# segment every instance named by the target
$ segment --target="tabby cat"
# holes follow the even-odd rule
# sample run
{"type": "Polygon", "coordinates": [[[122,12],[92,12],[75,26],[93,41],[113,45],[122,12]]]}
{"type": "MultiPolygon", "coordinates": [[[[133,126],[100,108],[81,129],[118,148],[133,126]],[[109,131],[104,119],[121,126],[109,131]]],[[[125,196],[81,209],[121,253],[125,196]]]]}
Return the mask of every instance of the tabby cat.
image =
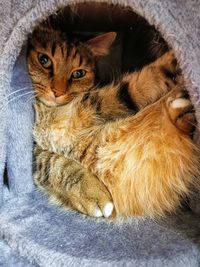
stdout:
{"type": "Polygon", "coordinates": [[[37,185],[46,191],[61,204],[69,206],[89,215],[97,217],[102,216],[109,217],[113,212],[117,216],[143,215],[152,217],[161,216],[167,212],[172,212],[179,206],[183,197],[187,195],[199,172],[198,152],[191,138],[195,124],[194,111],[187,94],[184,90],[182,78],[172,52],[168,52],[154,62],[145,67],[141,71],[123,75],[115,82],[102,88],[95,87],[95,66],[98,58],[107,54],[116,34],[112,32],[98,36],[84,43],[68,41],[68,38],[59,32],[49,29],[40,28],[34,31],[29,41],[28,59],[28,67],[37,98],[35,105],[36,119],[34,130],[34,136],[36,141],[34,178],[37,185]]]}

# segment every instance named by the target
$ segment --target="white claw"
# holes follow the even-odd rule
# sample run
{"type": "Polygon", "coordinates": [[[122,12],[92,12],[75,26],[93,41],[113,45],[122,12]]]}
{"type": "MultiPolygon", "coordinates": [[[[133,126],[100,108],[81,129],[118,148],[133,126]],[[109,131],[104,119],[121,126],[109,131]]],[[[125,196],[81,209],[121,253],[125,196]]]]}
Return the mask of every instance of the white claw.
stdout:
{"type": "Polygon", "coordinates": [[[110,217],[113,211],[114,205],[113,207],[113,203],[109,202],[104,206],[103,211],[104,218],[105,217],[107,218],[110,217]]]}
{"type": "Polygon", "coordinates": [[[94,212],[94,217],[97,217],[98,218],[103,216],[103,214],[100,209],[96,209],[94,212]]]}

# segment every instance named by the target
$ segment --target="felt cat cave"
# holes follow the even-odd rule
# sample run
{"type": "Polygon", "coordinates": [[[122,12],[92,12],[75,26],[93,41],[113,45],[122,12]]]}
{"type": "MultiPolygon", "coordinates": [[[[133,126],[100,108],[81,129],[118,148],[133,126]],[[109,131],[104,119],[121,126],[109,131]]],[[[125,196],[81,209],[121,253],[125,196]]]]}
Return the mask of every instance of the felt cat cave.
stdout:
{"type": "MultiPolygon", "coordinates": [[[[71,211],[64,211],[56,206],[48,204],[47,198],[39,193],[35,192],[31,177],[32,171],[32,127],[34,116],[31,103],[32,95],[26,69],[24,44],[26,44],[27,36],[40,21],[71,2],[65,1],[28,1],[5,1],[1,2],[0,79],[0,134],[1,146],[0,155],[1,201],[2,205],[0,220],[1,247],[0,261],[3,266],[75,266],[81,264],[85,266],[141,266],[145,265],[152,266],[199,266],[199,225],[198,216],[191,212],[183,214],[180,218],[173,216],[166,222],[156,223],[150,220],[141,221],[135,218],[119,226],[115,224],[108,224],[102,220],[98,222],[71,211]],[[9,190],[3,184],[3,179],[6,164],[9,190]]],[[[200,7],[198,1],[185,1],[184,4],[177,1],[132,1],[127,2],[117,1],[111,3],[129,6],[130,10],[142,16],[159,30],[164,38],[174,50],[186,80],[188,90],[197,113],[197,120],[199,121],[199,84],[200,79],[199,66],[200,61],[198,40],[199,36],[200,7]]],[[[99,6],[99,14],[102,7],[99,6]]]]}

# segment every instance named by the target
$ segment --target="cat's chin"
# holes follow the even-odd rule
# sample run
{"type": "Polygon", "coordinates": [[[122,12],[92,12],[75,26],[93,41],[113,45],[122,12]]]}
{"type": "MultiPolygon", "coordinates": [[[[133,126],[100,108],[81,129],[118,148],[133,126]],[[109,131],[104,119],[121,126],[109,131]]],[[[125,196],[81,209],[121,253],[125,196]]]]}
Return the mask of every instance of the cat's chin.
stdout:
{"type": "Polygon", "coordinates": [[[55,100],[49,99],[42,97],[37,98],[44,104],[47,106],[51,107],[55,107],[58,106],[58,105],[55,100]]]}
{"type": "Polygon", "coordinates": [[[41,102],[47,106],[52,107],[60,106],[63,105],[67,104],[68,101],[67,101],[65,96],[55,97],[45,97],[39,96],[41,97],[38,97],[41,102]]]}

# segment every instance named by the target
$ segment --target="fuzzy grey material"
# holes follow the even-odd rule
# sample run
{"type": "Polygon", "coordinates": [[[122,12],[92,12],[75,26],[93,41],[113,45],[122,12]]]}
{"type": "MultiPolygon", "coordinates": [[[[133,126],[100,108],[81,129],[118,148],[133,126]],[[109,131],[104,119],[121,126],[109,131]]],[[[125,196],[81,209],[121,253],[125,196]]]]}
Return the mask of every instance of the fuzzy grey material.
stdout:
{"type": "Polygon", "coordinates": [[[199,248],[200,244],[199,236],[200,224],[200,218],[189,213],[180,216],[170,218],[165,222],[161,222],[157,223],[150,220],[140,220],[136,218],[120,224],[114,223],[106,223],[103,219],[96,220],[71,211],[67,212],[56,206],[48,204],[46,197],[37,192],[33,192],[26,197],[11,200],[8,204],[5,205],[0,214],[0,235],[3,235],[6,241],[12,247],[14,251],[30,261],[41,266],[54,266],[58,267],[65,266],[135,266],[139,267],[144,266],[154,267],[167,266],[185,267],[192,266],[198,267],[200,258],[199,248]],[[8,215],[5,211],[9,211],[8,215]]]}
{"type": "MultiPolygon", "coordinates": [[[[33,112],[29,94],[20,98],[21,91],[15,94],[13,92],[30,83],[26,74],[25,57],[24,52],[18,57],[27,38],[27,34],[31,31],[38,22],[66,4],[71,2],[67,0],[1,0],[0,5],[0,143],[0,205],[4,202],[0,217],[0,235],[7,243],[0,242],[0,266],[28,266],[29,262],[34,266],[123,266],[199,266],[200,262],[199,243],[199,218],[193,214],[186,214],[180,218],[175,217],[170,219],[167,224],[157,224],[151,221],[138,222],[135,218],[129,223],[119,226],[102,222],[97,222],[73,212],[62,212],[58,207],[50,206],[45,198],[38,193],[29,193],[33,188],[31,173],[32,165],[32,136],[33,112]],[[3,173],[6,162],[8,170],[10,189],[9,193],[3,185],[3,173]],[[12,102],[6,103],[12,97],[17,97],[12,102]]],[[[187,0],[183,1],[175,0],[113,0],[112,3],[120,3],[131,8],[157,27],[174,50],[184,73],[188,89],[197,113],[197,119],[200,123],[200,45],[199,41],[200,33],[200,7],[199,0],[187,0]]],[[[193,202],[194,210],[198,211],[199,201],[199,192],[193,202]]]]}
{"type": "Polygon", "coordinates": [[[31,191],[33,188],[33,182],[30,178],[32,175],[32,149],[33,145],[32,140],[33,111],[32,104],[33,95],[31,85],[29,78],[27,74],[26,59],[26,52],[24,48],[14,66],[13,73],[10,86],[10,94],[8,108],[8,119],[9,123],[7,126],[7,137],[9,141],[7,144],[7,161],[6,159],[9,182],[9,188],[12,196],[16,196],[24,194],[31,191]]]}
{"type": "Polygon", "coordinates": [[[16,253],[2,240],[0,240],[0,266],[3,267],[35,267],[39,266],[35,263],[31,263],[29,262],[25,259],[21,257],[16,253]]]}

